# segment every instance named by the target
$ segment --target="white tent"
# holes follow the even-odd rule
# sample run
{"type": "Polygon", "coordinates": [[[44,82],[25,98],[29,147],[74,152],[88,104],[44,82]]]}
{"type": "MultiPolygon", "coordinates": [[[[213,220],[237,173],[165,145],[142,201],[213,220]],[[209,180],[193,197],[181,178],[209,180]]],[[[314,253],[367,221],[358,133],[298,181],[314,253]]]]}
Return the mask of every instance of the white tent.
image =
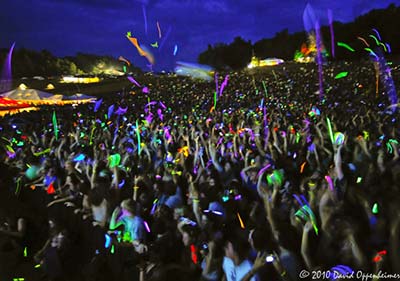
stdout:
{"type": "Polygon", "coordinates": [[[63,96],[61,95],[55,95],[45,92],[34,89],[27,89],[23,90],[19,88],[16,89],[2,94],[2,97],[4,97],[16,100],[30,100],[34,101],[43,100],[62,100],[63,96]]]}
{"type": "Polygon", "coordinates": [[[24,101],[29,103],[42,104],[49,104],[58,103],[62,101],[63,97],[63,95],[55,95],[45,92],[34,89],[23,89],[17,88],[17,89],[4,93],[0,96],[20,101],[24,101]]]}

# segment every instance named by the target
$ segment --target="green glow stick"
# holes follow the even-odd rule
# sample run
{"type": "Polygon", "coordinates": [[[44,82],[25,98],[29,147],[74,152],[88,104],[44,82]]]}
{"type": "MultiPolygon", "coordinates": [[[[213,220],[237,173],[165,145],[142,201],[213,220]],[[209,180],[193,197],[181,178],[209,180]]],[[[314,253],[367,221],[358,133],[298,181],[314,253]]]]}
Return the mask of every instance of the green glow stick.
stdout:
{"type": "Polygon", "coordinates": [[[377,46],[379,46],[379,40],[373,35],[369,35],[369,37],[373,38],[375,41],[377,46]]]}
{"type": "Polygon", "coordinates": [[[327,123],[329,134],[330,135],[331,143],[333,144],[335,143],[332,129],[331,123],[329,118],[327,116],[327,123]]]}
{"type": "Polygon", "coordinates": [[[386,143],[387,149],[390,154],[393,152],[393,149],[390,143],[388,143],[390,142],[386,143]]]}
{"type": "Polygon", "coordinates": [[[109,158],[109,164],[110,168],[113,168],[119,165],[120,163],[121,158],[120,154],[116,153],[117,154],[110,155],[109,158]]]}
{"type": "Polygon", "coordinates": [[[24,250],[24,257],[27,257],[27,247],[25,247],[24,250]]]}
{"type": "Polygon", "coordinates": [[[34,153],[32,154],[36,157],[37,157],[47,153],[49,153],[52,151],[50,150],[52,149],[48,148],[45,150],[40,152],[34,153]]]}
{"type": "Polygon", "coordinates": [[[37,264],[37,266],[36,264],[34,268],[40,268],[41,266],[41,264],[37,264]]]}
{"type": "Polygon", "coordinates": [[[93,134],[95,130],[95,126],[93,123],[90,135],[89,145],[92,145],[93,143],[92,138],[93,140],[93,134]]]}
{"type": "Polygon", "coordinates": [[[136,131],[138,143],[138,154],[140,157],[141,149],[141,145],[140,134],[138,120],[136,120],[136,131]]]}
{"type": "Polygon", "coordinates": [[[115,252],[114,245],[112,245],[111,250],[111,254],[114,254],[115,252]]]}
{"type": "Polygon", "coordinates": [[[372,211],[373,214],[378,214],[378,205],[376,202],[373,206],[372,211]]]}
{"type": "Polygon", "coordinates": [[[348,72],[342,72],[338,74],[335,76],[335,79],[340,79],[347,76],[348,74],[348,72]]]}
{"type": "Polygon", "coordinates": [[[381,42],[380,41],[380,45],[382,45],[385,51],[386,53],[387,51],[386,45],[381,42]]]}
{"type": "Polygon", "coordinates": [[[214,92],[214,111],[216,109],[217,99],[217,92],[214,92]]]}
{"type": "Polygon", "coordinates": [[[337,45],[341,47],[343,47],[347,49],[352,52],[355,52],[355,50],[348,45],[342,42],[337,42],[337,45]]]}
{"type": "Polygon", "coordinates": [[[54,110],[53,112],[52,120],[53,124],[53,126],[54,134],[57,141],[58,139],[58,128],[56,114],[54,110]]]}
{"type": "Polygon", "coordinates": [[[263,86],[264,88],[266,98],[267,96],[267,89],[264,81],[262,81],[263,86]]]}
{"type": "Polygon", "coordinates": [[[125,65],[124,64],[123,69],[124,73],[128,72],[127,71],[127,69],[125,65]]]}
{"type": "Polygon", "coordinates": [[[299,143],[299,141],[301,137],[300,133],[298,132],[296,132],[296,143],[299,143]]]}

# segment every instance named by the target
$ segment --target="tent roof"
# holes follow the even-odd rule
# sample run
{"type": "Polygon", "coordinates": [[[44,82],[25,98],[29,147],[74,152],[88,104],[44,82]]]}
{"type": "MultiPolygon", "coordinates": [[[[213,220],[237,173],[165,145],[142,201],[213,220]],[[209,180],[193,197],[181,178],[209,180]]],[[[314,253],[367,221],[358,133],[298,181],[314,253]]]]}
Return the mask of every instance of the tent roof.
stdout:
{"type": "Polygon", "coordinates": [[[11,99],[20,100],[61,100],[63,96],[61,95],[53,95],[49,93],[41,91],[34,89],[30,89],[22,90],[18,88],[16,89],[2,94],[2,97],[11,98],[11,99]]]}
{"type": "Polygon", "coordinates": [[[95,99],[97,98],[92,96],[81,94],[74,94],[76,95],[69,96],[65,96],[64,95],[63,100],[82,100],[95,99]]]}
{"type": "Polygon", "coordinates": [[[0,108],[16,108],[29,107],[30,105],[26,103],[19,101],[14,100],[12,99],[0,97],[0,108]]]}

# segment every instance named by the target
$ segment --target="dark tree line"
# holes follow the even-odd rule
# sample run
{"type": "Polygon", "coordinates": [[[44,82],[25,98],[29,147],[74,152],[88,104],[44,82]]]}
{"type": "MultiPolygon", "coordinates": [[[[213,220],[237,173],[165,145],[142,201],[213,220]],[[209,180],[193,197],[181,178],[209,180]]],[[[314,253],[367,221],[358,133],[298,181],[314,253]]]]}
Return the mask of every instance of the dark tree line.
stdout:
{"type": "MultiPolygon", "coordinates": [[[[42,76],[46,77],[64,75],[73,75],[96,74],[96,75],[104,73],[110,66],[122,71],[123,67],[123,63],[110,56],[102,56],[79,53],[75,56],[60,58],[56,57],[46,50],[38,51],[34,51],[23,48],[21,49],[14,50],[12,57],[12,75],[16,78],[25,77],[42,76]]],[[[0,63],[2,68],[8,53],[9,49],[0,49],[0,63]]],[[[127,67],[127,71],[137,71],[137,69],[127,67]]]]}
{"type": "MultiPolygon", "coordinates": [[[[363,49],[368,46],[356,37],[363,37],[374,51],[378,47],[373,38],[368,35],[377,35],[372,31],[373,27],[379,31],[383,42],[387,42],[390,44],[392,53],[387,55],[392,56],[400,54],[400,7],[392,4],[388,8],[384,9],[373,10],[368,13],[357,18],[353,22],[344,24],[340,22],[333,22],[335,38],[335,42],[343,42],[351,46],[356,52],[352,52],[342,47],[335,46],[335,60],[356,60],[367,57],[367,52],[363,49]]],[[[239,69],[243,68],[250,62],[252,54],[260,58],[274,57],[281,58],[285,60],[292,60],[296,51],[299,50],[302,44],[307,42],[307,34],[304,32],[297,32],[290,35],[287,28],[275,34],[274,38],[262,39],[254,44],[239,37],[235,38],[231,44],[217,44],[213,46],[209,45],[207,50],[201,53],[198,58],[199,63],[210,65],[218,69],[239,69]]],[[[329,26],[326,25],[321,27],[321,32],[324,44],[329,54],[331,54],[331,42],[329,26]]],[[[331,56],[329,59],[334,60],[331,56]]]]}

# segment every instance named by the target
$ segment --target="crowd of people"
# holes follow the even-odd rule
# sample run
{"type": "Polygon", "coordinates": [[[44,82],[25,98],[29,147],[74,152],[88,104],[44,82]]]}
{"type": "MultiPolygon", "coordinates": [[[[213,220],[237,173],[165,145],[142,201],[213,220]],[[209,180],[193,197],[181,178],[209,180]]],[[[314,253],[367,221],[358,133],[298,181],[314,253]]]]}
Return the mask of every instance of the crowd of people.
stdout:
{"type": "Polygon", "coordinates": [[[44,106],[40,111],[7,116],[0,120],[1,147],[0,210],[0,280],[158,280],[308,280],[328,280],[357,274],[400,273],[400,207],[399,113],[388,94],[399,88],[400,72],[395,67],[378,81],[378,94],[373,63],[366,62],[331,63],[324,66],[323,94],[319,92],[318,70],[314,64],[288,64],[278,67],[216,75],[215,83],[170,76],[139,76],[133,77],[150,90],[145,93],[133,83],[131,90],[103,97],[98,103],[62,107],[44,106]],[[334,80],[335,74],[348,70],[348,77],[334,80]],[[227,86],[220,87],[227,75],[227,86]]]}

